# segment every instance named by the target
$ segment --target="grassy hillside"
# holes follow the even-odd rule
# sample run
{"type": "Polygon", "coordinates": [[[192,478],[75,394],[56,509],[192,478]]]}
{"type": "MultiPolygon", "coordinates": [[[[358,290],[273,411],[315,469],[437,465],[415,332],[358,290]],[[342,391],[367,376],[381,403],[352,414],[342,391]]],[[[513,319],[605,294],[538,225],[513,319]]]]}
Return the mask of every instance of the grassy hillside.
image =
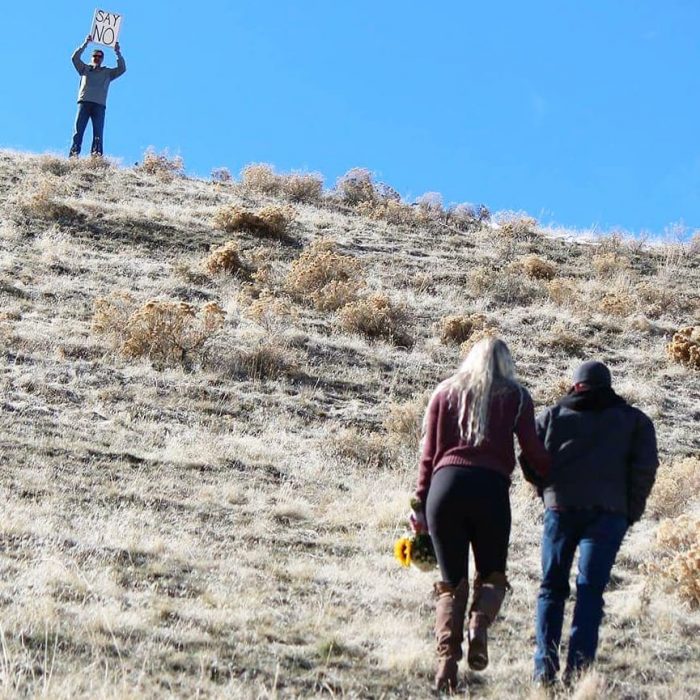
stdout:
{"type": "MultiPolygon", "coordinates": [[[[267,169],[251,169],[242,182],[189,180],[178,175],[178,164],[152,157],[142,169],[0,152],[0,461],[3,516],[0,522],[0,686],[5,697],[428,697],[433,666],[431,575],[399,569],[392,557],[393,540],[402,532],[415,477],[419,423],[428,392],[455,368],[466,346],[482,333],[497,332],[511,345],[519,375],[540,406],[557,399],[574,365],[589,356],[610,363],[618,391],[655,419],[664,462],[647,516],[628,536],[614,571],[596,676],[585,679],[576,698],[691,698],[700,686],[698,496],[700,489],[700,373],[690,339],[676,338],[675,360],[667,348],[676,330],[700,324],[700,260],[696,244],[647,247],[612,235],[590,244],[546,235],[521,216],[488,223],[483,211],[445,212],[434,197],[410,208],[364,178],[345,182],[337,198],[322,194],[315,178],[273,177],[267,169]]],[[[492,664],[484,674],[467,676],[473,698],[529,697],[541,506],[517,474],[512,491],[514,518],[509,574],[514,587],[492,636],[492,664]]]]}

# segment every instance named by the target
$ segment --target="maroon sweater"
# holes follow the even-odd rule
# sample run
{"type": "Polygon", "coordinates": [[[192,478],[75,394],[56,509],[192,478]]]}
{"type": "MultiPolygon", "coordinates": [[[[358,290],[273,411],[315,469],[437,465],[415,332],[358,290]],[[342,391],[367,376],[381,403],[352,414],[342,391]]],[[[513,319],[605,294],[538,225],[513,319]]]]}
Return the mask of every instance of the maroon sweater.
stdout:
{"type": "Polygon", "coordinates": [[[524,456],[530,466],[541,476],[546,476],[552,460],[536,434],[533,400],[523,387],[522,393],[514,386],[493,394],[491,401],[486,439],[478,446],[461,439],[458,423],[458,399],[455,394],[448,402],[448,390],[443,390],[434,397],[429,406],[425,436],[420,464],[416,496],[424,503],[428,492],[432,476],[441,467],[450,465],[468,467],[473,466],[491,469],[510,479],[515,463],[513,432],[516,434],[524,456]]]}

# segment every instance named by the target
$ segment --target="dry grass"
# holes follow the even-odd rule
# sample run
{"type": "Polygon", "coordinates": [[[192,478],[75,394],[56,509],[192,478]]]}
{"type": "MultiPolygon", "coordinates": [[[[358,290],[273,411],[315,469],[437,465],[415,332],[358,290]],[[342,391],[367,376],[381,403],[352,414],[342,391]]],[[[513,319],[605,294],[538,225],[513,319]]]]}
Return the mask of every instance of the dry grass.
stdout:
{"type": "Polygon", "coordinates": [[[306,249],[292,264],[286,279],[285,286],[288,292],[300,301],[309,300],[319,311],[333,311],[357,300],[357,296],[365,283],[361,264],[355,257],[337,252],[335,241],[319,239],[306,249]]]}
{"type": "Polygon", "coordinates": [[[179,156],[171,156],[166,150],[160,153],[156,152],[154,148],[149,147],[144,153],[141,163],[139,167],[141,170],[149,175],[157,177],[166,182],[171,182],[174,178],[183,176],[184,170],[184,160],[179,156]]]}
{"type": "Polygon", "coordinates": [[[238,205],[231,205],[220,208],[214,215],[213,223],[215,227],[228,233],[243,231],[251,233],[256,236],[279,239],[286,239],[289,227],[295,218],[295,211],[289,207],[273,205],[263,207],[254,213],[238,205]]]}
{"type": "Polygon", "coordinates": [[[675,361],[694,369],[700,369],[700,326],[689,326],[680,329],[674,335],[667,347],[667,351],[670,357],[675,361]]]}
{"type": "Polygon", "coordinates": [[[534,254],[529,254],[519,259],[510,265],[513,270],[521,272],[531,278],[541,280],[551,280],[556,276],[557,272],[556,265],[550,261],[544,259],[534,254]]]}
{"type": "Polygon", "coordinates": [[[226,313],[217,303],[206,303],[199,309],[189,303],[154,299],[140,306],[130,294],[121,292],[96,300],[92,328],[95,333],[107,337],[118,351],[128,358],[138,358],[145,357],[156,363],[190,363],[202,350],[204,345],[223,325],[226,313]]]}
{"type": "MultiPolygon", "coordinates": [[[[277,240],[213,231],[209,222],[217,208],[234,205],[253,211],[288,202],[287,196],[181,177],[165,182],[136,168],[107,167],[95,173],[82,160],[56,175],[36,157],[0,152],[0,184],[4,189],[0,227],[0,440],[2,524],[0,697],[185,698],[429,697],[433,662],[431,574],[400,570],[392,559],[392,543],[405,526],[408,497],[415,485],[417,428],[427,394],[459,364],[459,349],[435,338],[441,318],[459,313],[485,315],[514,352],[518,374],[540,405],[558,399],[580,357],[545,345],[557,324],[585,340],[581,355],[604,358],[612,367],[616,386],[654,417],[664,465],[675,470],[697,453],[699,373],[665,359],[670,330],[693,325],[700,269],[687,248],[603,244],[631,261],[623,287],[635,295],[637,309],[625,322],[596,309],[606,282],[590,275],[591,244],[539,235],[505,239],[489,227],[475,225],[466,236],[439,222],[394,225],[365,216],[331,198],[298,209],[293,231],[305,253],[321,229],[338,241],[333,251],[354,259],[362,297],[379,289],[394,304],[408,308],[409,347],[338,332],[338,316],[316,308],[308,294],[288,298],[285,283],[300,250],[277,240]],[[188,302],[200,313],[205,303],[216,303],[227,312],[226,321],[185,365],[124,357],[110,337],[91,331],[96,299],[110,298],[114,289],[128,289],[133,300],[108,328],[124,327],[147,299],[188,302]],[[81,215],[68,222],[19,215],[16,202],[45,177],[52,181],[52,197],[81,215]],[[233,238],[254,273],[249,279],[199,270],[202,256],[233,238]],[[557,263],[557,277],[549,282],[506,273],[507,263],[533,253],[557,263]],[[634,317],[648,315],[641,280],[675,299],[645,332],[632,328],[634,317]],[[497,280],[477,297],[467,279],[476,268],[492,270],[497,280]],[[560,280],[574,288],[559,305],[547,288],[560,280]]],[[[625,538],[607,598],[597,669],[605,698],[690,699],[700,682],[697,648],[700,612],[681,603],[675,578],[644,575],[645,564],[674,558],[655,549],[656,508],[694,517],[697,498],[689,493],[685,505],[659,472],[659,504],[625,538]]],[[[533,620],[538,579],[541,505],[516,473],[511,494],[513,521],[508,573],[514,587],[491,634],[491,665],[483,675],[460,669],[468,695],[481,698],[530,697],[533,620]]],[[[375,182],[378,200],[400,201],[375,182]]]]}
{"type": "Polygon", "coordinates": [[[225,273],[232,274],[248,271],[248,267],[243,261],[240,256],[240,249],[238,243],[234,241],[228,241],[228,242],[213,249],[209,255],[204,261],[204,266],[210,273],[215,274],[225,273]]]}
{"type": "Polygon", "coordinates": [[[689,515],[682,515],[676,518],[662,521],[657,531],[654,562],[647,567],[650,575],[674,587],[676,594],[693,608],[700,608],[700,517],[689,515]]]}
{"type": "Polygon", "coordinates": [[[682,513],[695,496],[700,493],[700,457],[685,457],[660,465],[655,484],[648,503],[647,512],[650,516],[663,517],[674,517],[682,513]]]}
{"type": "Polygon", "coordinates": [[[262,164],[249,164],[241,171],[241,184],[244,190],[249,192],[275,196],[282,196],[294,202],[317,203],[323,198],[323,177],[317,173],[307,173],[295,172],[287,174],[278,174],[272,165],[262,164]]]}
{"type": "Polygon", "coordinates": [[[473,314],[468,316],[460,315],[452,315],[441,319],[439,326],[440,338],[440,342],[444,344],[461,344],[467,341],[475,331],[484,329],[486,322],[486,317],[482,314],[473,314]]]}
{"type": "Polygon", "coordinates": [[[407,329],[408,315],[406,308],[393,302],[385,294],[373,294],[369,296],[347,304],[340,309],[338,317],[340,326],[345,332],[361,334],[371,339],[382,339],[398,345],[410,345],[411,339],[407,329]]]}

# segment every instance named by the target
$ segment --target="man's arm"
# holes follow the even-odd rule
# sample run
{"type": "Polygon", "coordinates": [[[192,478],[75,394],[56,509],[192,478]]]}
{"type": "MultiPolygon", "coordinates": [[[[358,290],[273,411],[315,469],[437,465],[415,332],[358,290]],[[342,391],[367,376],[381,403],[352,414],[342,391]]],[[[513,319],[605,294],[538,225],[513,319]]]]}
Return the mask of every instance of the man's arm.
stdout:
{"type": "Polygon", "coordinates": [[[124,59],[121,53],[119,42],[116,42],[114,48],[117,58],[117,67],[110,70],[111,80],[115,80],[126,72],[126,64],[124,59]]]}
{"type": "Polygon", "coordinates": [[[76,49],[73,53],[71,59],[74,66],[79,75],[84,75],[88,68],[88,65],[84,63],[81,59],[82,53],[93,38],[88,34],[83,44],[76,49]]]}
{"type": "Polygon", "coordinates": [[[640,519],[644,511],[647,499],[654,484],[657,468],[659,464],[655,431],[653,422],[639,410],[628,467],[627,479],[628,493],[628,519],[631,524],[640,519]]]}

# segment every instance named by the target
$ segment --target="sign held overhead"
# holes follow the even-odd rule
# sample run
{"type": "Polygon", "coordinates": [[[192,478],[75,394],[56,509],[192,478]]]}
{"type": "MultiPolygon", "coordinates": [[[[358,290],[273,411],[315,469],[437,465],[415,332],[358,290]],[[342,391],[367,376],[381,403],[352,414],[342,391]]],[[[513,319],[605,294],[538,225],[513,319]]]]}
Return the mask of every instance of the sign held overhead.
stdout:
{"type": "Polygon", "coordinates": [[[93,41],[112,48],[117,43],[123,16],[119,14],[109,12],[96,8],[90,33],[93,41]]]}

